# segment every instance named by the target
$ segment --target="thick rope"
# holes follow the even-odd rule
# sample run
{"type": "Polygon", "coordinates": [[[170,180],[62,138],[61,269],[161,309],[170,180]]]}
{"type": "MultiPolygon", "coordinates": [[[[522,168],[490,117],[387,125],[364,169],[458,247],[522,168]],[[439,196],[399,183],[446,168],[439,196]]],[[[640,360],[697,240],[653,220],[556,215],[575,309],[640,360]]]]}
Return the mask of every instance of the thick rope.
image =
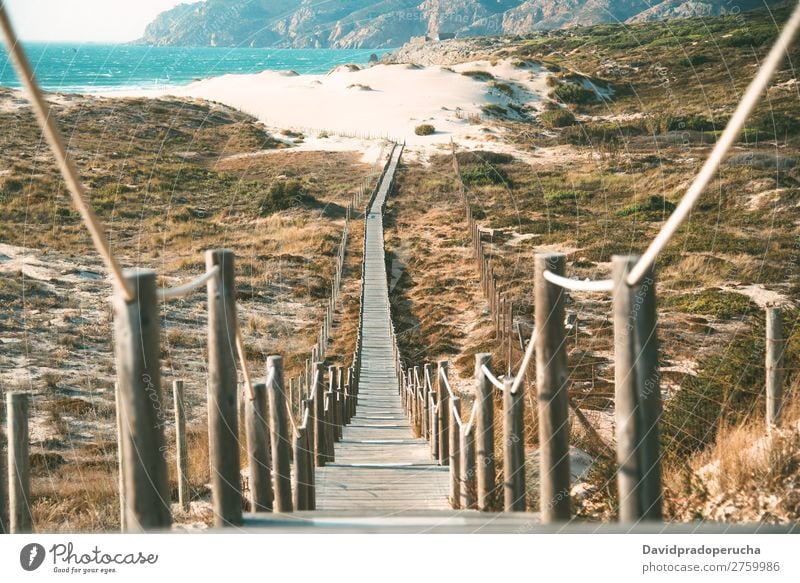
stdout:
{"type": "Polygon", "coordinates": [[[482,364],[481,369],[484,374],[491,383],[501,391],[505,389],[504,383],[498,380],[486,366],[482,364]]]}
{"type": "Polygon", "coordinates": [[[206,284],[209,280],[218,275],[219,271],[219,266],[215,265],[211,270],[205,273],[194,280],[183,285],[172,288],[165,288],[159,289],[157,293],[159,300],[164,301],[184,297],[206,284]]]}
{"type": "Polygon", "coordinates": [[[10,59],[19,78],[26,89],[36,115],[37,120],[54,154],[61,173],[65,181],[74,204],[77,208],[97,250],[107,267],[118,290],[127,302],[135,299],[135,294],[123,276],[122,268],[111,252],[103,228],[93,210],[86,200],[85,190],[73,161],[67,151],[57,123],[36,81],[33,71],[9,19],[4,2],[0,0],[0,25],[9,53],[10,59]]]}
{"type": "Polygon", "coordinates": [[[613,291],[613,280],[602,280],[598,281],[570,279],[553,273],[546,270],[543,274],[545,280],[549,282],[571,291],[600,292],[608,292],[613,291]]]}

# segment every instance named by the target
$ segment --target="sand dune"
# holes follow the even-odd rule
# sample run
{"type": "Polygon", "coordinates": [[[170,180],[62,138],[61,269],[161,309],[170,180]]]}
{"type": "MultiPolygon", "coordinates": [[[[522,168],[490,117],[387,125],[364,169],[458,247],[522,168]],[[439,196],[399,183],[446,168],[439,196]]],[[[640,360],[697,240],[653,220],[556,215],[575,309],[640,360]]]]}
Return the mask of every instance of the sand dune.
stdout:
{"type": "MultiPolygon", "coordinates": [[[[406,141],[411,147],[440,147],[454,139],[462,143],[471,141],[482,142],[482,107],[489,104],[535,108],[547,91],[545,82],[546,72],[536,65],[516,67],[506,60],[497,62],[477,61],[448,68],[437,66],[421,67],[410,65],[380,65],[356,70],[352,67],[340,66],[325,75],[300,75],[271,71],[248,75],[226,75],[159,92],[122,92],[113,95],[129,95],[194,97],[223,103],[253,115],[270,128],[302,130],[306,137],[303,149],[362,149],[351,139],[342,139],[337,134],[355,134],[360,137],[385,136],[406,141]],[[433,125],[437,131],[432,136],[415,136],[414,127],[425,123],[433,125]],[[464,75],[475,71],[487,71],[491,76],[464,75]],[[321,131],[326,131],[330,137],[318,139],[321,131]]],[[[510,116],[518,115],[509,109],[510,116]]]]}

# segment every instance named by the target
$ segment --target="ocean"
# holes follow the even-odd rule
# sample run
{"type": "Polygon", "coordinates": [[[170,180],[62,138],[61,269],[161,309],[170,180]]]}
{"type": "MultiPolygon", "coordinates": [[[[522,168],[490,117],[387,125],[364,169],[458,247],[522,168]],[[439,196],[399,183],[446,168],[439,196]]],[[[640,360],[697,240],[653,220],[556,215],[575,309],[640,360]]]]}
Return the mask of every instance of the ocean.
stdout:
{"type": "MultiPolygon", "coordinates": [[[[48,91],[89,93],[131,88],[160,89],[229,73],[255,73],[265,70],[291,70],[301,74],[322,74],[342,63],[366,64],[375,50],[308,49],[155,47],[109,44],[25,43],[25,48],[41,86],[48,91]]],[[[0,49],[0,86],[16,88],[20,86],[4,50],[0,49]]],[[[386,51],[379,51],[378,57],[386,51]]]]}

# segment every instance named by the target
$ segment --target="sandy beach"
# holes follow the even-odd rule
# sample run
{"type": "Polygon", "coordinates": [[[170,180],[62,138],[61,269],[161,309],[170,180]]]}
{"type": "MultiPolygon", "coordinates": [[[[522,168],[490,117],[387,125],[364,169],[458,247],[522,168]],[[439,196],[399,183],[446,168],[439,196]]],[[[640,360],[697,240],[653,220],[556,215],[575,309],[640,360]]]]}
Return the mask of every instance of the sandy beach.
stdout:
{"type": "MultiPolygon", "coordinates": [[[[110,96],[170,96],[198,98],[221,103],[251,114],[272,130],[279,132],[287,129],[303,132],[306,139],[297,147],[308,150],[367,150],[369,138],[387,137],[404,142],[415,151],[432,151],[448,144],[453,139],[466,146],[487,147],[486,132],[499,130],[486,128],[487,114],[482,110],[487,104],[505,107],[515,117],[514,110],[532,112],[538,109],[547,90],[545,80],[548,73],[538,65],[501,60],[467,62],[452,67],[397,64],[380,64],[364,68],[354,65],[341,65],[324,75],[299,75],[292,72],[267,71],[251,75],[226,75],[160,91],[126,91],[106,94],[110,96]],[[414,130],[419,124],[432,124],[437,131],[432,136],[416,136],[414,130]]],[[[497,143],[496,149],[508,148],[497,143]]]]}

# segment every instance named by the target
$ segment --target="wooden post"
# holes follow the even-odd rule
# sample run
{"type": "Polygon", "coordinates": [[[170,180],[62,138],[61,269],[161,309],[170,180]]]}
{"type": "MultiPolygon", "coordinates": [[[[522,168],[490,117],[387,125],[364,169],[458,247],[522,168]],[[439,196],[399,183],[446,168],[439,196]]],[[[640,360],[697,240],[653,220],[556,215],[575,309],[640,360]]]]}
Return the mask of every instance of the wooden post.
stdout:
{"type": "Polygon", "coordinates": [[[215,526],[239,525],[242,520],[242,499],[241,490],[238,407],[240,397],[237,387],[236,352],[236,297],[234,277],[234,252],[227,250],[211,250],[206,252],[206,263],[207,271],[219,266],[219,276],[209,280],[207,285],[208,299],[208,418],[212,497],[215,526]]]}
{"type": "Polygon", "coordinates": [[[460,488],[461,496],[461,509],[472,509],[476,508],[476,473],[475,436],[475,426],[471,424],[467,426],[462,434],[461,455],[461,484],[460,488]]]}
{"type": "Polygon", "coordinates": [[[766,414],[767,428],[768,432],[780,423],[782,404],[783,382],[784,377],[782,360],[785,344],[782,327],[782,316],[780,308],[770,306],[766,311],[766,373],[767,409],[766,414]]]}
{"type": "Polygon", "coordinates": [[[446,466],[449,464],[449,438],[448,434],[449,426],[449,393],[444,381],[447,377],[449,369],[449,361],[443,360],[438,362],[437,369],[437,390],[439,401],[438,418],[438,429],[440,434],[438,439],[439,451],[439,465],[446,466]]]}
{"type": "Polygon", "coordinates": [[[273,495],[271,469],[269,428],[267,398],[267,386],[263,383],[253,384],[254,399],[245,398],[245,421],[250,479],[250,499],[252,512],[268,512],[273,510],[273,495]]]}
{"type": "MultiPolygon", "coordinates": [[[[10,529],[8,513],[7,498],[6,490],[8,482],[6,474],[6,463],[2,460],[2,456],[0,456],[0,534],[7,534],[10,529]]],[[[2,452],[5,441],[2,426],[0,426],[0,454],[2,452]]],[[[0,400],[0,406],[3,404],[0,400]]]]}
{"type": "Polygon", "coordinates": [[[293,476],[293,491],[294,497],[293,501],[294,507],[298,510],[310,510],[310,500],[309,489],[311,478],[309,474],[311,457],[308,446],[308,433],[306,427],[299,429],[299,435],[294,436],[293,444],[295,465],[295,470],[293,476]]]}
{"type": "Polygon", "coordinates": [[[274,499],[273,508],[275,512],[292,512],[291,468],[290,459],[291,442],[289,441],[286,402],[284,390],[283,367],[282,356],[269,356],[267,360],[267,380],[269,400],[270,429],[274,482],[274,499]]]}
{"type": "MultiPolygon", "coordinates": [[[[461,434],[456,415],[451,411],[450,418],[449,436],[450,474],[451,506],[455,509],[460,508],[461,496],[460,488],[461,472],[461,453],[460,449],[461,441],[461,434]]],[[[457,412],[460,417],[461,401],[459,397],[454,397],[451,402],[451,408],[457,412]]]]}
{"type": "Polygon", "coordinates": [[[173,398],[175,422],[176,440],[176,463],[178,490],[178,499],[179,505],[183,511],[188,511],[190,504],[190,496],[188,474],[188,449],[186,441],[186,421],[184,395],[184,383],[181,379],[173,381],[173,398]]]}
{"type": "Polygon", "coordinates": [[[570,519],[570,476],[567,369],[564,329],[564,303],[566,292],[560,287],[547,281],[544,276],[545,270],[563,276],[565,267],[565,256],[561,254],[537,254],[535,258],[535,323],[537,331],[536,344],[536,372],[537,376],[540,454],[540,498],[542,522],[546,524],[570,519]]]}
{"type": "Polygon", "coordinates": [[[171,524],[171,513],[166,461],[164,455],[164,427],[166,416],[161,390],[160,367],[160,316],[158,311],[156,273],[151,271],[126,271],[124,275],[130,289],[135,290],[137,296],[128,302],[119,294],[113,296],[115,350],[119,392],[122,463],[124,473],[125,525],[129,532],[147,529],[167,529],[171,524]]]}
{"type": "Polygon", "coordinates": [[[491,355],[487,353],[480,353],[475,356],[476,399],[478,403],[478,408],[476,414],[476,446],[477,498],[478,510],[487,511],[491,510],[493,494],[495,489],[494,429],[494,402],[491,382],[483,372],[482,367],[491,368],[491,355]]]}
{"type": "MultiPolygon", "coordinates": [[[[434,460],[439,460],[439,441],[440,437],[438,408],[441,404],[437,403],[430,406],[430,435],[431,455],[434,460]]],[[[435,391],[430,398],[436,400],[435,391]]]]}
{"type": "Polygon", "coordinates": [[[620,508],[620,521],[661,520],[661,482],[658,422],[661,414],[660,380],[657,366],[658,354],[656,328],[655,278],[651,268],[636,286],[628,286],[626,280],[630,271],[639,258],[632,256],[614,256],[612,260],[612,275],[614,282],[615,388],[618,476],[620,508]]]}
{"type": "Polygon", "coordinates": [[[314,402],[312,410],[315,464],[320,467],[324,466],[327,460],[326,439],[326,432],[324,406],[324,384],[323,362],[315,362],[313,366],[313,396],[314,402]]]}
{"type": "Polygon", "coordinates": [[[513,381],[507,379],[504,384],[503,399],[503,428],[504,450],[504,508],[506,512],[524,512],[526,508],[525,493],[524,442],[524,405],[523,392],[520,385],[516,393],[512,393],[513,381]]]}
{"type": "Polygon", "coordinates": [[[8,454],[8,468],[9,476],[8,481],[9,515],[10,533],[15,534],[32,532],[32,519],[30,495],[29,431],[28,427],[29,409],[29,400],[27,394],[18,392],[10,392],[6,394],[7,408],[8,454]]]}
{"type": "MultiPolygon", "coordinates": [[[[125,482],[125,472],[123,468],[123,452],[121,447],[123,436],[121,422],[121,409],[119,383],[117,382],[114,387],[115,393],[116,426],[117,434],[118,487],[119,491],[120,517],[120,528],[121,532],[127,532],[126,509],[125,482]]],[[[0,493],[5,488],[5,480],[0,485],[0,493]]],[[[2,520],[3,507],[0,504],[0,520],[2,520]]],[[[0,474],[2,474],[2,469],[0,466],[0,474]]]]}
{"type": "Polygon", "coordinates": [[[430,440],[430,398],[431,388],[430,383],[432,382],[431,377],[431,366],[429,362],[423,365],[423,388],[422,395],[423,399],[422,408],[422,436],[426,439],[430,440]]]}

